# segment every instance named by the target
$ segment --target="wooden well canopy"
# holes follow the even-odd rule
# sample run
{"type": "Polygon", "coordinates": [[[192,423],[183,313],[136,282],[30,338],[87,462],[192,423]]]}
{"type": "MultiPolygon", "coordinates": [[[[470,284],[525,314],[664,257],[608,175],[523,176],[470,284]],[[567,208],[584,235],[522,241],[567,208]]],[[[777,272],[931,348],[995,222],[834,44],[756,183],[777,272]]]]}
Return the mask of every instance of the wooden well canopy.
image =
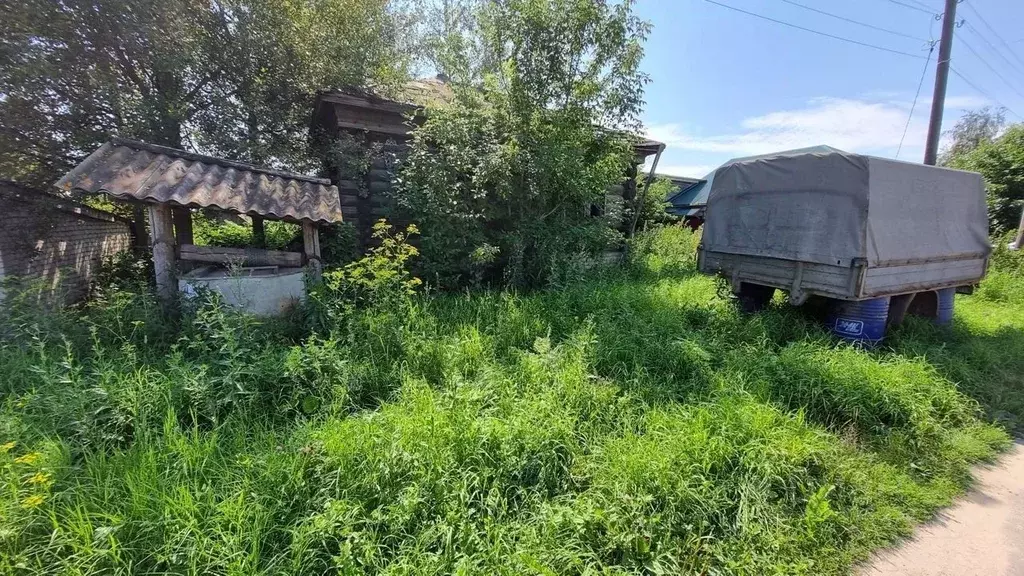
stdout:
{"type": "Polygon", "coordinates": [[[321,269],[317,225],[343,222],[338,190],[329,180],[295,174],[127,139],[115,138],[103,145],[58,181],[55,186],[65,191],[79,190],[91,193],[105,193],[122,200],[148,204],[158,291],[169,298],[176,292],[174,260],[178,258],[205,262],[242,263],[250,265],[266,264],[284,266],[309,264],[317,276],[321,269]],[[278,220],[301,224],[303,229],[304,251],[301,255],[280,251],[218,248],[194,246],[190,242],[175,246],[174,221],[171,214],[171,208],[209,208],[270,220],[278,220]]]}

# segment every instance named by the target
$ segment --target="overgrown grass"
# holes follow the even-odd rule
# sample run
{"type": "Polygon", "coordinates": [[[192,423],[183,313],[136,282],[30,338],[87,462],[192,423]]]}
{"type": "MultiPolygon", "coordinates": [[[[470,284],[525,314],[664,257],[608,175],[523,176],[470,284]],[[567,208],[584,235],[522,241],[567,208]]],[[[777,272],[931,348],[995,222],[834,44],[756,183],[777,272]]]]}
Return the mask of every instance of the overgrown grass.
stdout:
{"type": "MultiPolygon", "coordinates": [[[[744,317],[718,295],[716,282],[693,270],[694,236],[674,227],[640,239],[628,270],[603,273],[556,291],[528,294],[487,292],[386,299],[388,306],[344,307],[318,321],[321,331],[311,336],[293,322],[259,322],[224,310],[215,299],[199,303],[172,324],[162,319],[148,296],[114,291],[88,307],[53,315],[7,313],[0,351],[0,452],[0,567],[8,573],[371,574],[468,574],[843,573],[870,550],[899,538],[966,487],[971,465],[992,458],[1024,424],[1024,314],[1018,301],[985,285],[974,296],[958,296],[956,326],[951,332],[912,320],[877,350],[864,351],[836,342],[797,309],[777,304],[758,316],[744,317]]],[[[1000,254],[992,273],[1020,277],[1000,254]]]]}

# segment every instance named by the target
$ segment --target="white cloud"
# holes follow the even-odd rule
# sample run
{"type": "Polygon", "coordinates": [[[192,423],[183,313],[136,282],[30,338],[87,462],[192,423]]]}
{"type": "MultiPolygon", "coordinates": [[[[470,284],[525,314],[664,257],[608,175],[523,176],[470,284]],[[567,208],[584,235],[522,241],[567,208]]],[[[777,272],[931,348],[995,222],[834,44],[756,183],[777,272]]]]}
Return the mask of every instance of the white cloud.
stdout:
{"type": "MultiPolygon", "coordinates": [[[[683,177],[702,178],[715,169],[718,168],[719,164],[672,165],[664,165],[659,163],[657,170],[658,174],[683,177]]],[[[649,171],[649,164],[647,168],[649,171]]]]}
{"type": "MultiPolygon", "coordinates": [[[[814,98],[799,108],[774,112],[742,120],[738,130],[716,135],[699,135],[686,130],[679,124],[673,123],[650,126],[647,131],[648,136],[678,150],[736,156],[753,155],[823,144],[849,151],[892,156],[899,146],[911,107],[911,102],[887,99],[814,98]]],[[[919,101],[912,120],[908,128],[901,157],[909,158],[920,154],[926,134],[929,103],[919,101]]],[[[988,102],[976,97],[950,97],[947,101],[947,110],[982,107],[988,102]]]]}

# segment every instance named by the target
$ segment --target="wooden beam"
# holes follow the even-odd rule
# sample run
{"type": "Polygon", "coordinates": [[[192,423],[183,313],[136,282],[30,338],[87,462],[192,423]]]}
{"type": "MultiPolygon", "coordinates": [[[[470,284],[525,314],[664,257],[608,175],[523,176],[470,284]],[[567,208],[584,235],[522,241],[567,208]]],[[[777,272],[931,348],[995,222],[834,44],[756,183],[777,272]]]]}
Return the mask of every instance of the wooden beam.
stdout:
{"type": "Polygon", "coordinates": [[[173,220],[171,206],[164,204],[154,204],[149,206],[149,216],[151,231],[151,242],[155,275],[157,294],[166,307],[174,303],[177,291],[175,268],[175,242],[173,228],[173,220]]]}
{"type": "Polygon", "coordinates": [[[322,270],[322,263],[318,233],[318,225],[304,220],[302,224],[305,259],[310,269],[310,275],[315,280],[319,280],[322,270]]]}
{"type": "Polygon", "coordinates": [[[345,129],[360,130],[400,136],[407,136],[412,129],[400,123],[392,124],[387,124],[372,122],[364,122],[351,120],[339,120],[337,124],[339,128],[345,129]]]}
{"type": "Polygon", "coordinates": [[[172,212],[174,227],[175,239],[178,245],[193,244],[193,233],[192,214],[190,209],[186,207],[173,207],[172,212]]]}
{"type": "Polygon", "coordinates": [[[1024,209],[1022,209],[1021,217],[1017,235],[1015,239],[1010,246],[1012,250],[1019,250],[1024,248],[1024,209]]]}
{"type": "Polygon", "coordinates": [[[133,204],[133,230],[135,243],[137,247],[145,247],[150,245],[149,236],[147,230],[147,226],[146,207],[140,204],[133,204]]]}
{"type": "Polygon", "coordinates": [[[303,254],[292,252],[257,249],[246,249],[208,246],[181,245],[179,251],[182,260],[249,266],[301,267],[303,263],[303,254]]]}
{"type": "Polygon", "coordinates": [[[261,216],[251,216],[252,224],[252,228],[253,244],[259,248],[266,248],[266,240],[264,220],[261,216]]]}
{"type": "Polygon", "coordinates": [[[417,110],[417,106],[403,103],[379,97],[366,97],[340,93],[330,93],[320,96],[323,101],[349,106],[373,110],[379,110],[403,113],[408,113],[417,110]]]}

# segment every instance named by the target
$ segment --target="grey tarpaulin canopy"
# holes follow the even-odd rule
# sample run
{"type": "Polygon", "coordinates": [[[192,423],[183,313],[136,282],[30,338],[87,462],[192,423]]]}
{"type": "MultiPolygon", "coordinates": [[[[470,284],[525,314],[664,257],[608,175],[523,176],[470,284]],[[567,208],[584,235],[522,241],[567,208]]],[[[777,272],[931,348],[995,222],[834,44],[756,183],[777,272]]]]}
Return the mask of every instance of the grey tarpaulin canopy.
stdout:
{"type": "Polygon", "coordinates": [[[691,185],[682,188],[667,200],[670,205],[667,211],[679,216],[700,216],[706,206],[715,175],[719,169],[732,164],[742,162],[785,155],[793,155],[813,152],[818,153],[833,152],[838,150],[828,146],[817,146],[767,154],[735,158],[731,159],[691,185]]]}
{"type": "Polygon", "coordinates": [[[855,259],[864,259],[871,266],[897,265],[952,257],[987,256],[990,250],[986,207],[982,180],[979,174],[843,152],[830,147],[788,152],[736,161],[719,168],[711,181],[703,243],[708,251],[769,257],[847,267],[855,259]]]}

